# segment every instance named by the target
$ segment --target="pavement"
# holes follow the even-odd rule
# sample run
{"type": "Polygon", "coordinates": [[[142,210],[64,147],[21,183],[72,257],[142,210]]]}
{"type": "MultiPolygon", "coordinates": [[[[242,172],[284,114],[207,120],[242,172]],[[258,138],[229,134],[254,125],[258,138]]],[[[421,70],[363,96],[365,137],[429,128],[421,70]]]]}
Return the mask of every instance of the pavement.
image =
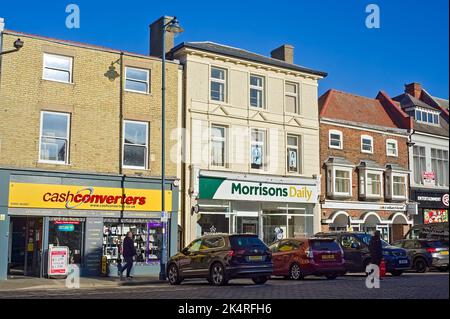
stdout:
{"type": "Polygon", "coordinates": [[[251,280],[232,280],[228,286],[218,287],[213,287],[204,280],[187,280],[178,286],[171,286],[154,278],[137,278],[129,282],[121,282],[117,279],[111,278],[81,278],[80,289],[66,289],[64,280],[47,280],[37,279],[32,282],[27,279],[12,278],[9,283],[0,283],[0,299],[47,299],[51,298],[66,299],[225,299],[229,300],[244,299],[362,299],[449,299],[449,273],[430,273],[425,274],[407,273],[397,277],[388,276],[382,280],[378,289],[367,289],[366,284],[366,277],[362,274],[352,274],[332,280],[328,280],[322,277],[309,277],[301,281],[294,281],[275,278],[260,286],[253,284],[251,280]]]}

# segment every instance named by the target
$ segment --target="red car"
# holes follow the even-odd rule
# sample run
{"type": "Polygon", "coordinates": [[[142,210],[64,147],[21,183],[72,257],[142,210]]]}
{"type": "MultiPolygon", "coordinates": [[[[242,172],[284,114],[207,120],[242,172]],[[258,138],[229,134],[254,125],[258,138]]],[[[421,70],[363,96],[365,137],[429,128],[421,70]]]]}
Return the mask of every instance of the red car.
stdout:
{"type": "Polygon", "coordinates": [[[290,279],[300,280],[309,275],[319,276],[323,276],[331,280],[346,273],[344,257],[343,259],[344,254],[340,246],[334,239],[322,238],[304,238],[286,239],[275,242],[270,247],[272,252],[273,268],[273,276],[283,276],[290,279]]]}

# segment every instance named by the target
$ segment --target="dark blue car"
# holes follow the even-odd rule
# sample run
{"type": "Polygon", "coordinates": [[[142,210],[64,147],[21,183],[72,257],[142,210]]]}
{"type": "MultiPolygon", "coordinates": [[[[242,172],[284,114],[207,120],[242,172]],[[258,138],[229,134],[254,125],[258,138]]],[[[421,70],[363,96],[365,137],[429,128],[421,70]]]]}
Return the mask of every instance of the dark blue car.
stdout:
{"type": "MultiPolygon", "coordinates": [[[[346,268],[348,272],[365,272],[366,267],[370,262],[370,254],[368,245],[372,236],[370,234],[361,232],[330,232],[328,233],[319,233],[315,236],[324,237],[333,237],[340,244],[344,252],[344,257],[346,264],[346,268]]],[[[383,251],[383,255],[386,265],[386,270],[394,276],[400,276],[405,271],[411,269],[411,262],[406,250],[404,249],[392,246],[386,242],[382,240],[383,251]]]]}

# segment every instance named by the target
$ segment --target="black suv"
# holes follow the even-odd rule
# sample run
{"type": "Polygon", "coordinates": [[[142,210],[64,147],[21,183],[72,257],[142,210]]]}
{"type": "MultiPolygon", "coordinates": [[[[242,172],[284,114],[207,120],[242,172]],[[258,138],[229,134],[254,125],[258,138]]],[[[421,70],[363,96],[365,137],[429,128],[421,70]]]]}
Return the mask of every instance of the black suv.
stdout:
{"type": "Polygon", "coordinates": [[[230,279],[241,278],[251,278],[255,284],[264,284],[271,277],[273,269],[272,255],[268,247],[255,235],[237,235],[222,234],[218,235],[208,235],[195,240],[187,247],[177,254],[169,259],[167,266],[167,276],[170,284],[174,285],[178,285],[186,278],[206,278],[210,284],[219,286],[227,284],[230,279]]]}
{"type": "MultiPolygon", "coordinates": [[[[327,233],[319,233],[315,236],[322,237],[334,238],[341,246],[344,252],[345,265],[348,272],[364,272],[371,259],[369,249],[369,243],[372,236],[369,234],[361,232],[331,232],[327,233]]],[[[409,270],[411,266],[407,251],[401,248],[394,247],[382,240],[383,259],[385,260],[387,272],[391,273],[394,276],[400,276],[405,270],[409,270]]]]}

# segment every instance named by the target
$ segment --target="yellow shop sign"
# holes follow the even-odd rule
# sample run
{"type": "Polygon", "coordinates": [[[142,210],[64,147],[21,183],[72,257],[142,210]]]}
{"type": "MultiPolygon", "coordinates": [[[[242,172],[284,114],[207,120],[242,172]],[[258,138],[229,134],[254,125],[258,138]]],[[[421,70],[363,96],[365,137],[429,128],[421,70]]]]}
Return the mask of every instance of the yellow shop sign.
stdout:
{"type": "MultiPolygon", "coordinates": [[[[9,208],[36,208],[59,209],[86,210],[108,210],[117,211],[121,210],[138,211],[161,211],[161,190],[139,189],[128,189],[104,187],[64,185],[17,183],[11,182],[9,190],[9,208]]],[[[166,208],[167,212],[172,210],[172,191],[165,191],[166,208]]]]}

